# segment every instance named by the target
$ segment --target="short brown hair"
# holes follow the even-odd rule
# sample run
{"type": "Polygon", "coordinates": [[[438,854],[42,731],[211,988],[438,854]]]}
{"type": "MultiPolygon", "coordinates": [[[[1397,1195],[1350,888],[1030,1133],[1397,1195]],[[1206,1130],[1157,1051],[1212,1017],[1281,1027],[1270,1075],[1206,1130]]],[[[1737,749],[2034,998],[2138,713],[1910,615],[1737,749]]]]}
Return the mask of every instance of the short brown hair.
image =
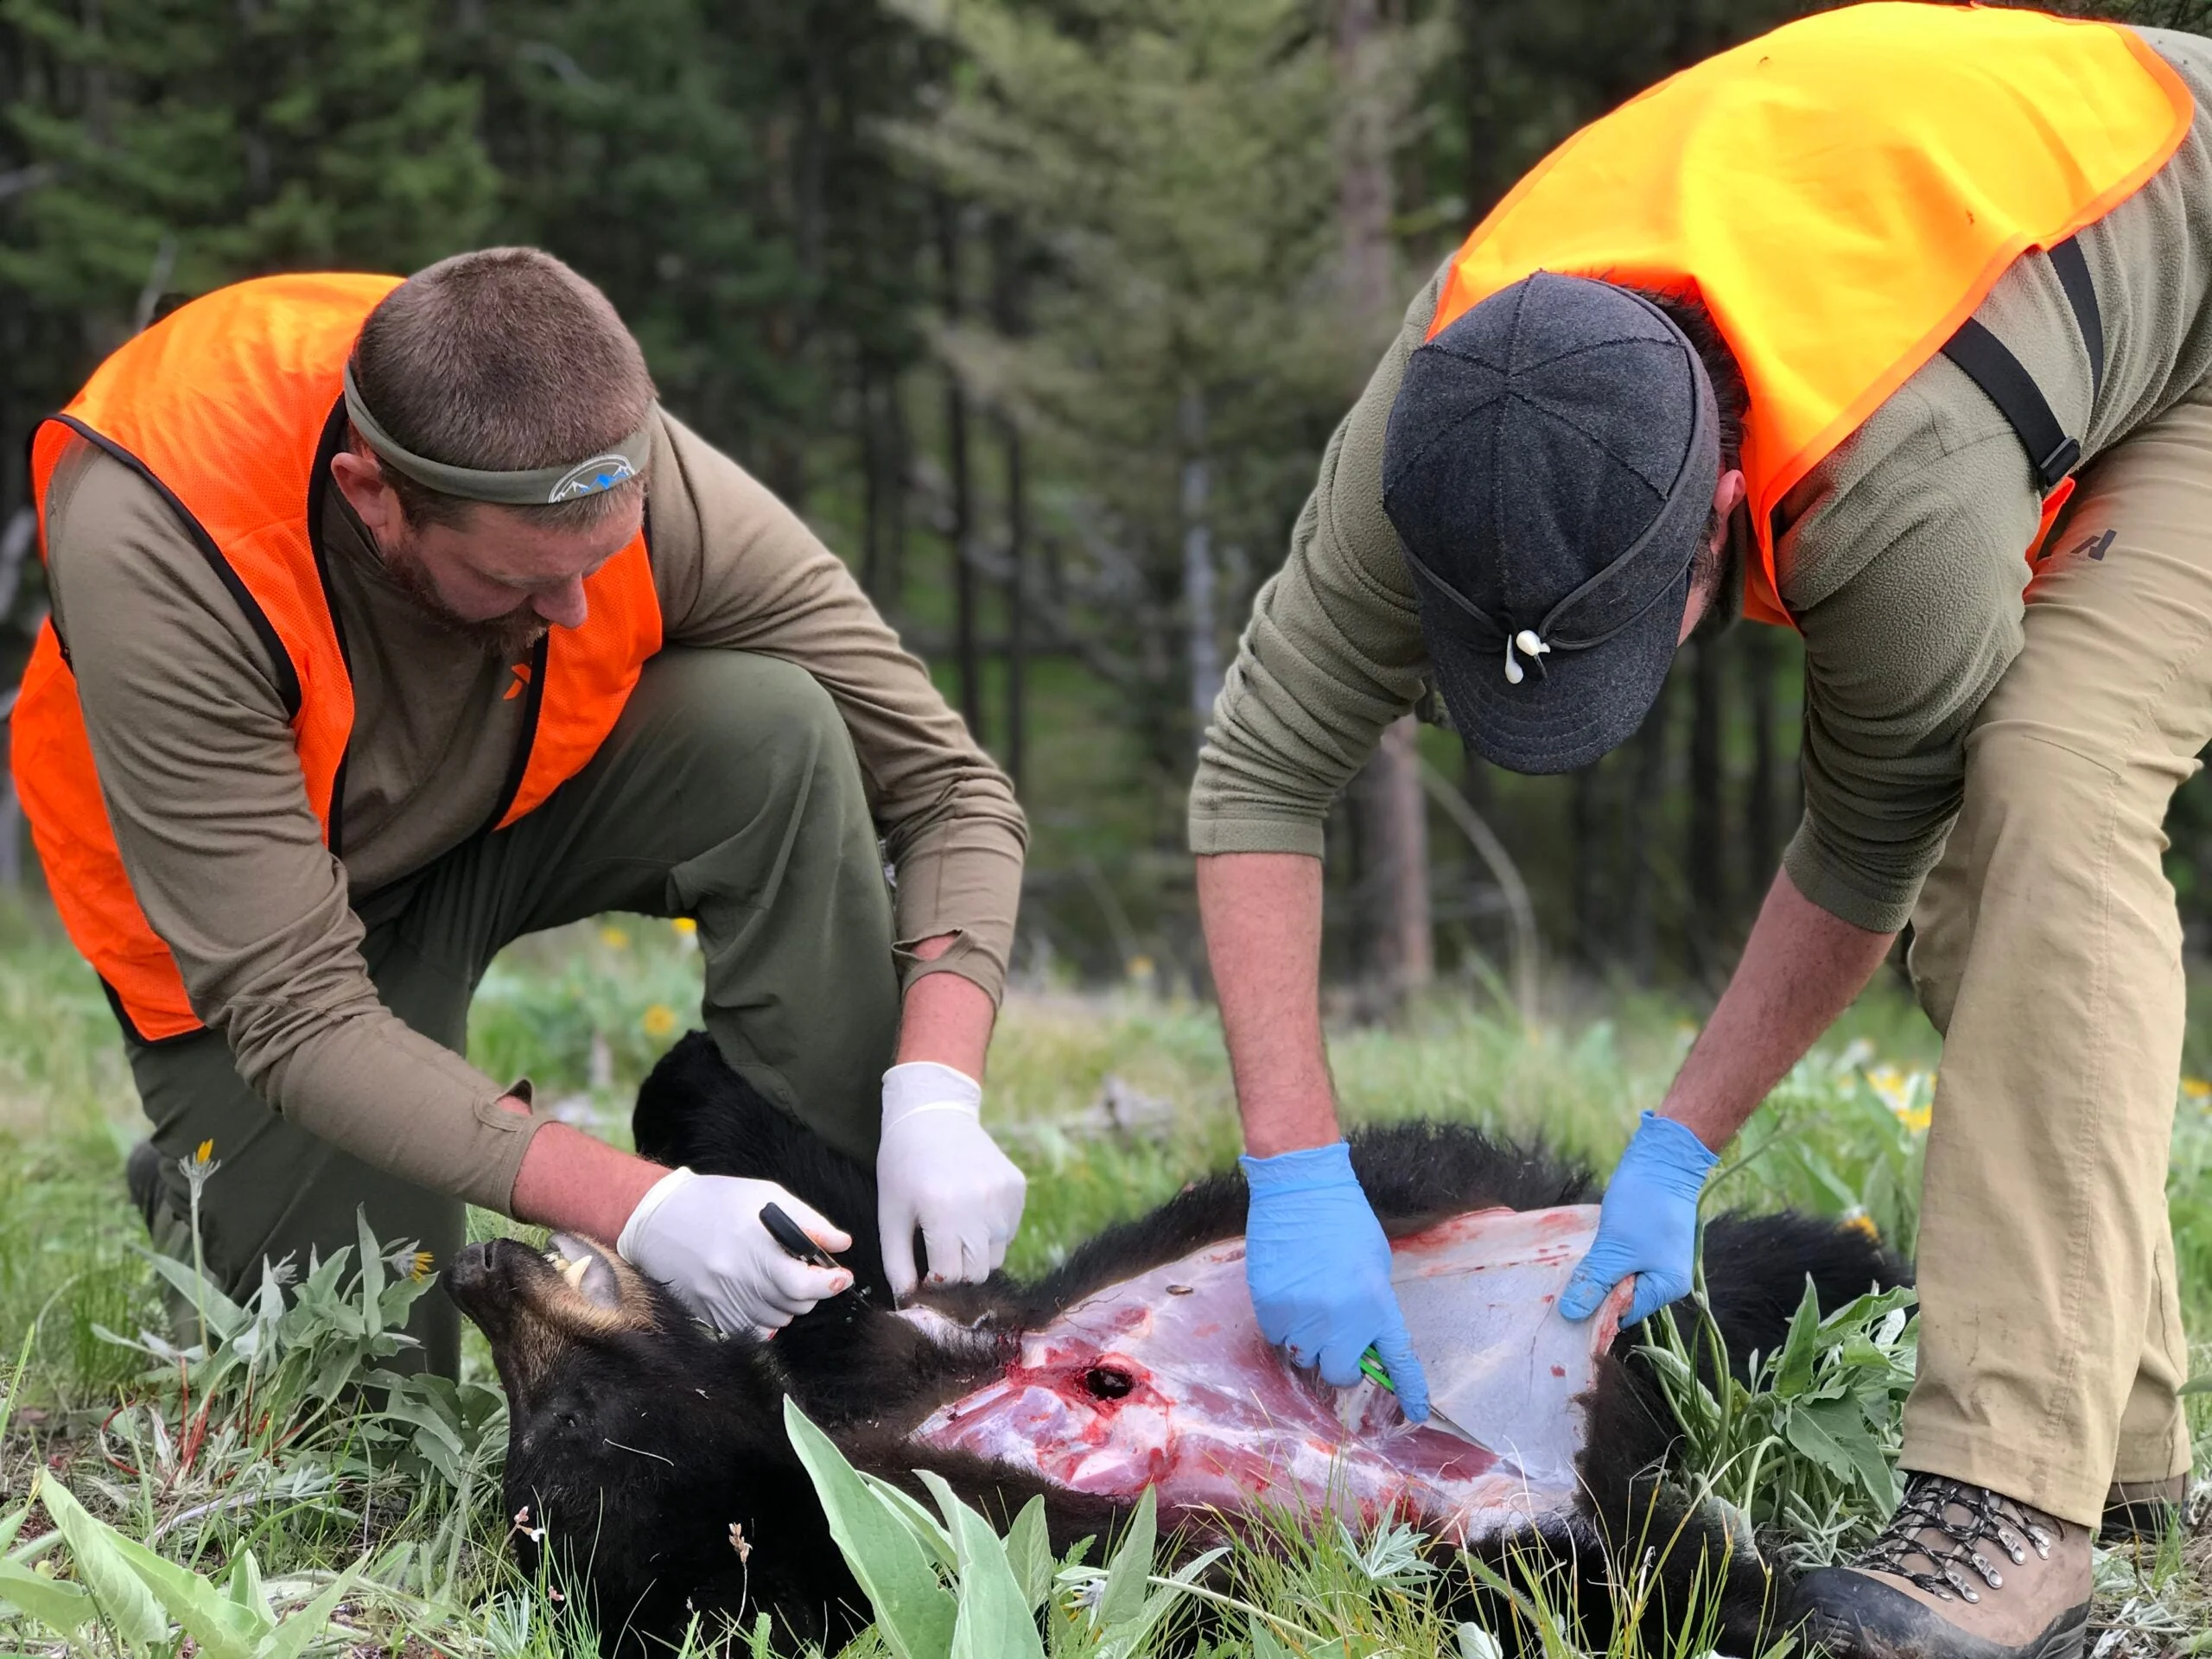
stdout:
{"type": "MultiPolygon", "coordinates": [[[[353,369],[361,400],[394,442],[426,458],[463,467],[506,472],[563,465],[609,448],[640,429],[656,397],[641,350],[603,292],[563,262],[536,248],[499,247],[456,255],[429,266],[394,289],[367,317],[353,351],[353,369]]],[[[558,503],[505,508],[552,530],[578,530],[601,521],[632,503],[645,486],[641,476],[606,491],[558,503]]],[[[410,522],[461,527],[480,504],[431,489],[379,462],[383,474],[410,522]]],[[[356,445],[374,454],[356,432],[356,445]]]]}

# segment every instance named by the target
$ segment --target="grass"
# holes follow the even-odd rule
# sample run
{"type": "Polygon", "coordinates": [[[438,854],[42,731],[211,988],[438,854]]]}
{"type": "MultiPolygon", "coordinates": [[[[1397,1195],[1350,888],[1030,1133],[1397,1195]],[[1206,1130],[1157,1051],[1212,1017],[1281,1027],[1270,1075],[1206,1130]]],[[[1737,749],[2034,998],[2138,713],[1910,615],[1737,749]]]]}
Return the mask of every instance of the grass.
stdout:
{"type": "MultiPolygon", "coordinates": [[[[462,1389],[408,1396],[403,1421],[314,1402],[273,1349],[256,1372],[148,1382],[149,1357],[102,1333],[163,1332],[163,1296],[121,1190],[121,1153],[138,1130],[135,1102],[105,1002],[89,975],[47,928],[0,915],[0,1529],[42,1466],[67,1483],[96,1522],[219,1581],[247,1556],[276,1616],[307,1605],[350,1568],[334,1630],[354,1650],[547,1659],[576,1649],[574,1622],[548,1618],[552,1586],[522,1582],[507,1561],[495,1470],[503,1436],[481,1349],[471,1351],[462,1389]],[[315,1425],[289,1440],[267,1406],[280,1375],[293,1377],[281,1416],[315,1425]]],[[[1236,1151],[1233,1104],[1214,1019],[1205,1007],[1138,993],[1080,995],[1033,988],[1009,1001],[990,1077],[993,1122],[1032,1180],[1027,1218],[1010,1267],[1034,1273],[1106,1221],[1143,1210],[1236,1151]]],[[[1471,982],[1440,992],[1396,1029],[1338,1033],[1332,1054],[1348,1115],[1359,1122],[1422,1115],[1471,1120],[1609,1165],[1679,1060],[1694,1030],[1663,999],[1616,996],[1597,1014],[1530,1031],[1471,982]]],[[[529,1072],[564,1115],[619,1140],[637,1077],[690,1019],[697,989],[694,940],[667,923],[612,918],[518,945],[487,976],[471,1028],[472,1055],[494,1074],[529,1072]]],[[[1859,1214],[1907,1249],[1936,1039],[1894,984],[1872,991],[1760,1112],[1717,1180],[1719,1203],[1859,1214]]],[[[1229,1562],[1232,1596],[1264,1615],[1252,1634],[1215,1652],[1467,1655],[1490,1650],[1442,1615],[1422,1573],[1388,1538],[1359,1540],[1325,1529],[1229,1562]]],[[[2212,1651],[2196,1634],[2212,1625],[2202,1541],[2177,1535],[2153,1558],[2108,1555],[2101,1561],[2101,1659],[2212,1651]]],[[[2175,1143],[2172,1204],[2192,1328],[2212,1332],[2212,1087],[2186,1086],[2175,1143]]],[[[315,1313],[290,1315],[292,1352],[327,1352],[345,1296],[362,1288],[329,1285],[315,1313]]],[[[1782,1421],[1783,1408],[1726,1402],[1727,1421],[1782,1421]]],[[[2201,1452],[2212,1451],[2212,1395],[2190,1402],[2201,1452]]],[[[38,1647],[37,1627],[0,1619],[0,1646],[38,1647]]],[[[67,1552],[40,1539],[25,1559],[51,1573],[67,1552]]],[[[1827,1499],[1836,1541],[1866,1516],[1827,1499]]],[[[2192,1025],[2191,1072],[2212,1068],[2192,1025]]],[[[48,1523],[35,1511],[14,1553],[48,1523]]],[[[480,1214],[479,1233],[509,1225],[480,1214]]]]}

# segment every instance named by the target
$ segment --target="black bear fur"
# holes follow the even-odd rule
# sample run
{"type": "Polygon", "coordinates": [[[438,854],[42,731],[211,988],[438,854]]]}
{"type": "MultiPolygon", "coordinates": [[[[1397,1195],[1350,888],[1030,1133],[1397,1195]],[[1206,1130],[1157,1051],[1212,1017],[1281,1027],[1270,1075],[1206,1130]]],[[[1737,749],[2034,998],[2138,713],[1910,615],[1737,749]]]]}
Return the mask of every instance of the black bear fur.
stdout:
{"type": "MultiPolygon", "coordinates": [[[[620,1267],[626,1318],[601,1329],[585,1314],[551,1332],[524,1312],[527,1286],[554,1269],[519,1243],[472,1247],[448,1272],[455,1296],[491,1338],[511,1402],[506,1497],[526,1561],[536,1558],[529,1527],[550,1527],[572,1582],[584,1586],[608,1652],[673,1641],[692,1613],[772,1614],[787,1637],[836,1643],[866,1612],[783,1428],[781,1400],[788,1393],[857,1465],[915,1489],[914,1466],[933,1468],[1000,1523],[1043,1491],[1055,1549],[1114,1530],[1118,1506],[966,1458],[918,1452],[903,1437],[937,1406],[988,1381],[1003,1363],[994,1352],[949,1351],[895,1318],[881,1270],[874,1176],[763,1099],[725,1065],[704,1033],[677,1043],[640,1088],[632,1125],[639,1153],[666,1165],[776,1180],[853,1234],[856,1287],[797,1319],[772,1344],[709,1337],[663,1288],[620,1267]],[[731,1541],[734,1522],[750,1549],[742,1560],[731,1541]]],[[[1606,1641],[1608,1564],[1664,1542],[1647,1616],[1656,1630],[1718,1582],[1728,1643],[1760,1642],[1787,1590],[1715,1524],[1670,1502],[1659,1476],[1672,1433],[1668,1410],[1624,1332],[1586,1402],[1585,1497],[1576,1514],[1484,1545],[1481,1555],[1541,1552],[1593,1592],[1581,1598],[1589,1640],[1606,1641]]],[[[1809,1276],[1825,1308],[1904,1280],[1902,1265],[1864,1233],[1800,1215],[1717,1217],[1707,1225],[1704,1262],[1709,1302],[1734,1366],[1779,1345],[1809,1276]]],[[[1386,1230],[1398,1236],[1477,1208],[1530,1209],[1594,1199],[1592,1176],[1540,1151],[1497,1143],[1468,1126],[1408,1122],[1354,1135],[1354,1167],[1386,1230]]],[[[1014,1339],[1094,1291],[1243,1231],[1247,1198],[1241,1175],[1230,1172],[1198,1183],[1143,1217],[1104,1230],[1041,1280],[946,1287],[926,1296],[951,1318],[1014,1339]]],[[[1507,1614],[1469,1583],[1459,1591],[1470,1610],[1507,1614]]]]}

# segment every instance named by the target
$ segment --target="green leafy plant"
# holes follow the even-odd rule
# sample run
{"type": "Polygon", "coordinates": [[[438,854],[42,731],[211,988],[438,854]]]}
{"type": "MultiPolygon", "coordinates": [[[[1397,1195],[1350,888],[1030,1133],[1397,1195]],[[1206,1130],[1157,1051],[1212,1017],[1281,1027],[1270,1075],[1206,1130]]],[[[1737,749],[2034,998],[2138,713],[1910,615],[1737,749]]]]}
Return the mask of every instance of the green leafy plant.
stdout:
{"type": "Polygon", "coordinates": [[[60,1481],[41,1476],[30,1499],[0,1522],[0,1549],[12,1543],[35,1502],[43,1506],[55,1529],[0,1559],[0,1603],[69,1638],[96,1619],[118,1648],[132,1656],[174,1650],[179,1631],[207,1659],[296,1659],[327,1625],[361,1573],[362,1562],[338,1574],[302,1607],[281,1614],[251,1549],[238,1554],[222,1584],[176,1563],[89,1513],[60,1481]],[[73,1579],[61,1579],[43,1559],[58,1543],[65,1548],[73,1579]]]}
{"type": "Polygon", "coordinates": [[[292,1460],[332,1452],[333,1473],[370,1467],[436,1478],[456,1491],[475,1486],[505,1441],[504,1401],[486,1384],[394,1373],[387,1363],[418,1344],[403,1328],[414,1303],[431,1288],[428,1258],[410,1243],[384,1246],[358,1216],[358,1257],[351,1246],[313,1262],[296,1285],[289,1263],[264,1263],[260,1287],[241,1305],[193,1264],[149,1250],[151,1265],[193,1311],[206,1341],[182,1349],[150,1329],[129,1338],[102,1330],[104,1338],[157,1362],[141,1379],[137,1399],[111,1415],[101,1433],[110,1466],[168,1491],[190,1484],[220,1489],[240,1478],[265,1483],[292,1460]]]}
{"type": "Polygon", "coordinates": [[[1901,1438],[1901,1408],[1914,1378],[1917,1329],[1909,1287],[1865,1295],[1823,1318],[1809,1281],[1782,1347],[1772,1354],[1748,1356],[1748,1385],[1731,1372],[1723,1341],[1701,1299],[1692,1300],[1695,1335],[1686,1338],[1670,1308],[1650,1322],[1653,1339],[1642,1346],[1681,1432],[1672,1465],[1696,1497],[1719,1507],[1750,1547],[1754,1537],[1783,1536],[1788,1554],[1808,1565],[1829,1560],[1872,1535],[1894,1509],[1899,1494],[1894,1467],[1901,1438]]]}
{"type": "Polygon", "coordinates": [[[1060,1563],[1051,1554],[1042,1497],[1032,1498],[1001,1537],[939,1477],[925,1470],[918,1477],[938,1504],[938,1514],[891,1483],[856,1470],[793,1402],[785,1400],[786,1431],[823,1504],[833,1537],[875,1612],[877,1634],[895,1659],[1134,1659],[1150,1649],[1180,1600],[1198,1592],[1196,1581],[1227,1552],[1209,1549],[1164,1577],[1154,1572],[1158,1540],[1154,1499],[1148,1490],[1113,1554],[1103,1568],[1084,1566],[1080,1548],[1060,1563]]]}

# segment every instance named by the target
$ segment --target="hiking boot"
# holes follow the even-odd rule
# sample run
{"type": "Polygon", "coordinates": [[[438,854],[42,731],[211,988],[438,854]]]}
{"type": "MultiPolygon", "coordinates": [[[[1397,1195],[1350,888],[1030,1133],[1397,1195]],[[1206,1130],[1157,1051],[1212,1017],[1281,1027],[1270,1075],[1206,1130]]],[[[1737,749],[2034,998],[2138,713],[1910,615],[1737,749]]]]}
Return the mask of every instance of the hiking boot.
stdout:
{"type": "Polygon", "coordinates": [[[1889,1526],[1853,1566],[1815,1570],[1800,1583],[1792,1608],[1807,1641],[1834,1659],[2081,1659],[2092,1592],[2091,1541],[2087,1531],[1980,1486],[1925,1473],[1910,1473],[1903,1502],[1889,1526]]]}
{"type": "Polygon", "coordinates": [[[2107,1491],[2097,1541],[2108,1548],[2129,1545],[2159,1546],[2167,1533],[2180,1522],[2189,1481],[2186,1472],[2163,1481],[2113,1483],[2107,1491]]]}

